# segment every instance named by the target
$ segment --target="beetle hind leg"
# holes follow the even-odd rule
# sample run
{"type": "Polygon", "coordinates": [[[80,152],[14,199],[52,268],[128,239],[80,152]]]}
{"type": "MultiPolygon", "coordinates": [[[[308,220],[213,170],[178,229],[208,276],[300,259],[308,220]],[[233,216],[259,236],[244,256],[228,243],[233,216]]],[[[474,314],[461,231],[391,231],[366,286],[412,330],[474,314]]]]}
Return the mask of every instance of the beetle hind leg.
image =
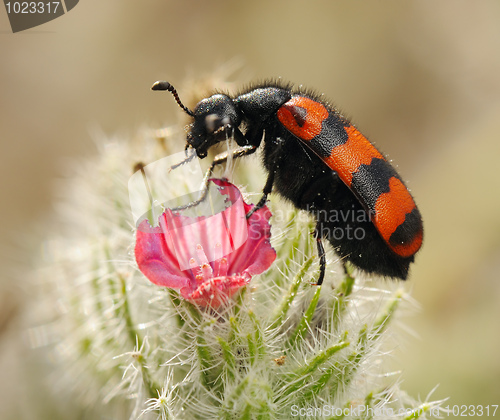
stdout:
{"type": "Polygon", "coordinates": [[[321,230],[318,221],[314,233],[314,235],[316,240],[318,255],[320,262],[320,273],[317,281],[315,285],[321,286],[324,280],[326,268],[326,259],[325,250],[322,241],[321,230]]]}

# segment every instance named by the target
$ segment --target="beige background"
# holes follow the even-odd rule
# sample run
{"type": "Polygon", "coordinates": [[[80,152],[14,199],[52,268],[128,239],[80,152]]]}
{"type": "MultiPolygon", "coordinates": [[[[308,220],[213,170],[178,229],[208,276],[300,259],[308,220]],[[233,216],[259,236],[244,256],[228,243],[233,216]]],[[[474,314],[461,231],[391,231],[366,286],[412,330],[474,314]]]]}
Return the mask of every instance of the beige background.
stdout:
{"type": "Polygon", "coordinates": [[[394,359],[403,372],[403,388],[422,399],[438,383],[433,398],[450,398],[450,404],[500,404],[500,217],[500,138],[500,3],[494,0],[322,1],[114,1],[82,0],[70,13],[43,26],[12,35],[5,11],[0,11],[0,161],[2,268],[0,287],[0,418],[55,418],[63,409],[55,406],[44,378],[47,372],[23,346],[22,315],[31,309],[25,298],[31,294],[25,275],[40,248],[39,222],[51,211],[52,180],[59,175],[66,159],[97,153],[91,133],[98,129],[110,136],[130,137],[140,128],[177,122],[181,115],[171,99],[148,90],[153,81],[164,78],[181,85],[187,76],[194,78],[209,75],[222,67],[231,69],[236,57],[243,66],[235,78],[242,83],[276,76],[325,92],[396,164],[411,188],[424,216],[426,231],[425,245],[417,260],[409,286],[422,311],[404,320],[419,337],[406,334],[394,359]]]}

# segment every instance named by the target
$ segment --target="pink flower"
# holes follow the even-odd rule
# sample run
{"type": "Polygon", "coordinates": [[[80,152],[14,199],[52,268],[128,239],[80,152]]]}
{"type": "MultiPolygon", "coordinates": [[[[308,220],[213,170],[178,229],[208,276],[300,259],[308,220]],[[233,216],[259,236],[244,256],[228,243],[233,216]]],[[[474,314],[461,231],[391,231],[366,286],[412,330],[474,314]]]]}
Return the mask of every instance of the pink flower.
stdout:
{"type": "Polygon", "coordinates": [[[254,207],[244,202],[237,187],[225,180],[211,179],[210,181],[218,186],[219,192],[224,196],[227,207],[223,211],[211,216],[189,217],[168,210],[159,216],[159,227],[150,227],[148,220],[142,221],[138,227],[135,256],[140,270],[150,281],[158,285],[180,290],[182,297],[203,306],[218,307],[229,297],[249,282],[252,276],[264,272],[276,258],[276,253],[270,244],[270,227],[268,221],[271,215],[269,209],[265,206],[255,212],[247,219],[246,214],[254,207]]]}

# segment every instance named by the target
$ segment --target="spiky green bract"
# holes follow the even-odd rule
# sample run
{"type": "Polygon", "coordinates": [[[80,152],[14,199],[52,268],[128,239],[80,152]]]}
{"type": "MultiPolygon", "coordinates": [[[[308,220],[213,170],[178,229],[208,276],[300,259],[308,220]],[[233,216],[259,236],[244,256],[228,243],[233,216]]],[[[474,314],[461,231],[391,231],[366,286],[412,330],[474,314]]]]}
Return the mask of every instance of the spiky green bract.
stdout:
{"type": "MultiPolygon", "coordinates": [[[[182,145],[183,139],[181,134],[168,136],[162,145],[148,136],[130,144],[125,142],[106,143],[94,160],[73,169],[75,173],[62,187],[62,197],[54,235],[44,243],[45,267],[42,271],[45,310],[53,309],[54,322],[39,327],[37,331],[49,331],[52,339],[38,342],[52,346],[52,358],[61,368],[57,373],[61,386],[58,391],[68,393],[87,410],[103,418],[234,419],[342,418],[377,419],[425,418],[437,406],[433,403],[419,404],[400,390],[397,379],[385,362],[392,347],[390,338],[394,332],[390,327],[400,305],[406,305],[406,295],[396,282],[383,282],[381,289],[374,281],[361,280],[348,266],[348,274],[328,247],[326,280],[321,287],[315,286],[319,267],[313,235],[314,223],[306,213],[299,212],[271,195],[272,244],[277,252],[277,260],[266,272],[253,278],[248,286],[218,308],[201,308],[183,300],[176,291],[156,286],[147,280],[137,268],[133,255],[135,228],[128,202],[127,182],[137,161],[149,163],[168,155],[164,145],[182,145]],[[414,413],[400,414],[399,409],[416,409],[414,413]]],[[[254,193],[249,199],[258,200],[264,179],[255,169],[261,166],[255,158],[246,158],[240,162],[231,162],[231,169],[225,173],[235,183],[254,193]]],[[[180,177],[176,184],[180,195],[184,193],[185,181],[180,177]]]]}

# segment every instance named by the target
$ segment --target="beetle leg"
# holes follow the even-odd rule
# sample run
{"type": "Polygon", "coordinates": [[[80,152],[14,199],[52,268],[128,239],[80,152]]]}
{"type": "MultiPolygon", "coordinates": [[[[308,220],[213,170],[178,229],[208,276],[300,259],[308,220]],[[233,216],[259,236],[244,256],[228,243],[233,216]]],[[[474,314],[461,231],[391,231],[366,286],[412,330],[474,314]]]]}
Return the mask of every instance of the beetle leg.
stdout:
{"type": "Polygon", "coordinates": [[[247,213],[246,218],[248,219],[254,212],[258,210],[264,206],[267,200],[268,195],[271,193],[274,181],[275,171],[276,170],[271,170],[273,171],[270,171],[265,185],[263,189],[263,194],[261,198],[257,204],[247,213]]]}
{"type": "Polygon", "coordinates": [[[205,174],[202,184],[202,189],[199,196],[196,200],[182,206],[177,207],[170,209],[173,211],[177,211],[186,209],[197,205],[203,201],[206,197],[208,192],[208,182],[210,178],[215,167],[226,162],[230,156],[232,159],[252,154],[256,151],[256,147],[252,146],[244,146],[231,151],[227,151],[216,156],[213,161],[211,165],[205,174]]]}
{"type": "MultiPolygon", "coordinates": [[[[250,211],[250,212],[246,214],[247,219],[255,212],[264,206],[267,200],[268,195],[272,192],[272,189],[276,172],[279,165],[279,158],[275,158],[272,167],[269,171],[269,174],[265,184],[262,192],[263,194],[259,201],[250,211]]],[[[277,141],[276,153],[275,156],[281,156],[280,151],[283,143],[281,139],[277,137],[276,141],[277,141]]]]}
{"type": "Polygon", "coordinates": [[[326,259],[324,247],[322,242],[321,231],[320,227],[319,226],[319,222],[317,222],[314,234],[316,239],[318,254],[320,261],[320,272],[316,285],[319,286],[322,284],[324,279],[326,267],[326,259]]]}

